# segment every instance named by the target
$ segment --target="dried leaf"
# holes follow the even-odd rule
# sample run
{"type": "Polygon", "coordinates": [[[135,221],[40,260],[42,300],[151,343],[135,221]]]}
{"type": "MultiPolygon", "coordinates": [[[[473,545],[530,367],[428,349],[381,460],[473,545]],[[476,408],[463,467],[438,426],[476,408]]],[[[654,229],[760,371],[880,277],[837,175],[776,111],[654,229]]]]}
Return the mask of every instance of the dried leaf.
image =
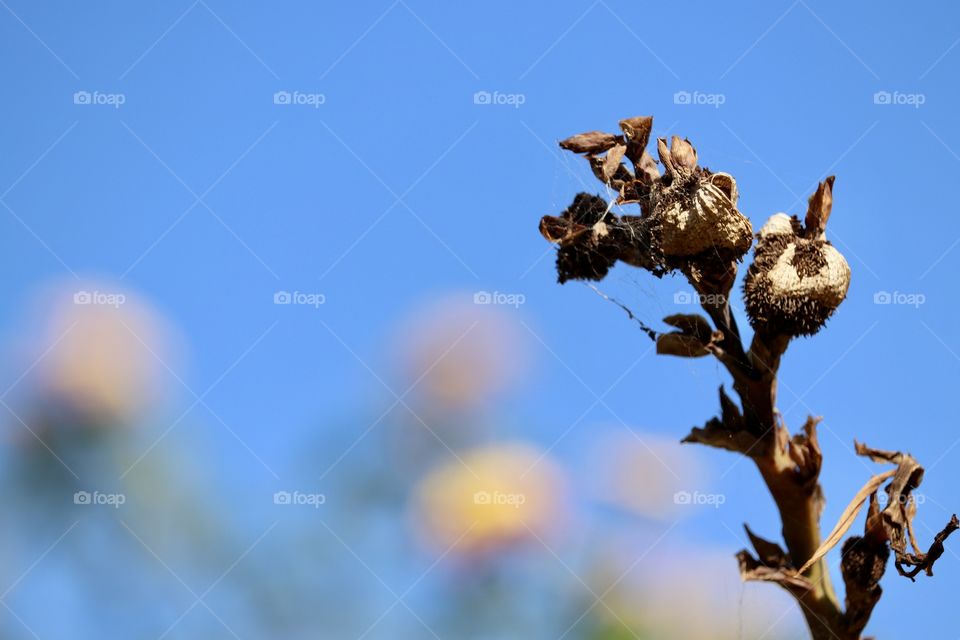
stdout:
{"type": "Polygon", "coordinates": [[[886,463],[899,464],[904,455],[900,452],[876,449],[870,447],[862,443],[855,441],[855,450],[858,455],[868,457],[873,461],[879,463],[886,463]]]}
{"type": "Polygon", "coordinates": [[[896,471],[890,471],[874,476],[864,485],[844,510],[834,528],[821,545],[797,572],[801,574],[805,572],[835,546],[839,543],[852,524],[866,500],[871,495],[888,479],[895,475],[896,471]]]}
{"type": "Polygon", "coordinates": [[[797,467],[797,471],[799,479],[811,485],[816,485],[822,462],[822,454],[819,446],[816,429],[817,425],[822,421],[821,417],[808,416],[803,428],[803,433],[794,435],[790,442],[787,450],[788,454],[797,467]]]}
{"type": "Polygon", "coordinates": [[[763,565],[746,550],[741,550],[737,555],[740,567],[741,580],[746,581],[764,581],[777,583],[789,591],[798,594],[806,594],[813,588],[813,584],[806,578],[793,572],[789,567],[777,568],[763,565]]]}
{"type": "Polygon", "coordinates": [[[681,442],[686,443],[699,443],[748,455],[760,454],[765,450],[758,446],[758,440],[756,436],[747,431],[742,414],[738,406],[726,393],[722,384],[719,391],[721,410],[721,418],[711,418],[703,428],[695,427],[690,432],[681,442]]]}
{"type": "Polygon", "coordinates": [[[709,352],[705,345],[696,337],[674,332],[670,333],[662,334],[658,337],[656,345],[656,353],[662,355],[671,355],[683,357],[702,357],[708,355],[709,352]]]}
{"type": "Polygon", "coordinates": [[[719,418],[711,418],[704,427],[694,427],[688,435],[681,440],[682,443],[697,443],[747,455],[759,451],[757,438],[745,430],[739,430],[728,429],[719,418]]]}
{"type": "Polygon", "coordinates": [[[719,392],[721,408],[721,419],[728,429],[737,430],[743,427],[743,418],[739,408],[733,400],[726,394],[724,386],[721,384],[719,392]]]}
{"type": "Polygon", "coordinates": [[[944,552],[944,542],[949,535],[960,527],[955,514],[943,530],[935,536],[934,541],[926,553],[920,553],[913,531],[912,521],[916,514],[916,504],[912,492],[923,481],[924,469],[911,455],[899,452],[874,449],[863,444],[855,442],[856,453],[869,457],[876,462],[897,464],[897,468],[889,473],[894,474],[893,480],[886,489],[887,505],[867,521],[867,533],[879,540],[888,542],[895,555],[894,563],[898,573],[913,580],[921,570],[932,576],[933,565],[944,552]],[[907,552],[908,539],[914,553],[907,552]],[[908,571],[904,566],[913,567],[908,571]]]}
{"type": "Polygon", "coordinates": [[[575,135],[559,142],[559,146],[564,149],[575,153],[592,154],[599,154],[605,152],[623,140],[622,136],[598,131],[592,131],[575,135]]]}
{"type": "Polygon", "coordinates": [[[779,545],[754,534],[747,524],[744,524],[744,528],[752,544],[758,555],[759,562],[768,567],[783,568],[789,564],[788,557],[783,548],[779,545]]]}
{"type": "Polygon", "coordinates": [[[663,319],[663,322],[673,327],[680,329],[682,333],[696,337],[704,344],[708,344],[712,340],[713,329],[708,320],[703,316],[699,314],[674,314],[663,319]]]}
{"type": "Polygon", "coordinates": [[[937,534],[927,553],[914,555],[908,554],[905,559],[897,558],[895,565],[900,574],[913,580],[916,575],[922,570],[929,576],[933,576],[933,565],[943,554],[945,550],[944,543],[948,536],[960,528],[960,523],[955,513],[942,531],[937,534]],[[913,564],[913,570],[906,571],[902,568],[901,564],[913,564]]]}
{"type": "Polygon", "coordinates": [[[912,456],[903,453],[874,449],[860,443],[855,443],[857,454],[867,456],[875,461],[897,464],[897,469],[893,471],[894,479],[887,488],[887,504],[881,511],[882,519],[891,547],[897,555],[898,561],[905,561],[907,553],[907,537],[911,524],[911,517],[906,507],[911,501],[911,493],[922,481],[924,470],[912,456]]]}

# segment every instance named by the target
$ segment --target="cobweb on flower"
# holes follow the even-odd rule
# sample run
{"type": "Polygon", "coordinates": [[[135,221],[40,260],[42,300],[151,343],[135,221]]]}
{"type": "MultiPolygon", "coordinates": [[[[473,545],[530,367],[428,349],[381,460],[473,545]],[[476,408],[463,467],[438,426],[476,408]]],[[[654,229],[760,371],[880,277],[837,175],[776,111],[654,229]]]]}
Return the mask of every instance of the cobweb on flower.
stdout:
{"type": "MultiPolygon", "coordinates": [[[[602,281],[576,280],[579,284],[586,287],[599,298],[623,310],[631,322],[636,322],[640,329],[654,341],[662,331],[656,329],[662,318],[678,312],[663,295],[662,286],[658,289],[655,277],[639,268],[617,263],[602,281]]],[[[554,169],[551,191],[552,210],[557,214],[569,206],[575,194],[581,191],[599,196],[607,202],[607,212],[619,216],[640,216],[639,204],[616,204],[618,193],[607,184],[600,183],[586,165],[582,157],[567,153],[560,153],[554,169]]],[[[680,287],[690,287],[678,273],[670,273],[659,282],[672,282],[677,285],[675,293],[679,293],[680,287]]],[[[699,363],[689,359],[685,364],[691,376],[700,377],[699,363]]],[[[719,364],[714,362],[715,375],[721,375],[719,364]]],[[[722,257],[719,250],[713,249],[717,257],[722,257]]]]}

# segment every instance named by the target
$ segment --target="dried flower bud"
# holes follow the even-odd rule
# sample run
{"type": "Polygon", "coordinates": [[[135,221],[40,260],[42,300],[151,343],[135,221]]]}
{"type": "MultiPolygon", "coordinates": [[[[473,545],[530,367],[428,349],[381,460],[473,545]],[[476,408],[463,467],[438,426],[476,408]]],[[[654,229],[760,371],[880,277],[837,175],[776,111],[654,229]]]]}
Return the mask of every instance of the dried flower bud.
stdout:
{"type": "Polygon", "coordinates": [[[697,155],[694,147],[688,140],[682,139],[678,136],[673,136],[671,143],[671,157],[674,168],[677,172],[686,175],[692,174],[697,165],[697,155]]]}
{"type": "Polygon", "coordinates": [[[811,335],[817,332],[845,298],[850,282],[850,268],[842,254],[825,239],[823,228],[831,206],[825,202],[832,202],[832,177],[821,184],[811,200],[811,208],[816,199],[816,215],[807,217],[809,226],[803,227],[798,218],[779,213],[770,218],[758,235],[754,261],[748,270],[744,284],[744,298],[748,315],[754,329],[792,336],[811,335]]]}
{"type": "Polygon", "coordinates": [[[823,238],[827,222],[832,209],[832,188],[836,176],[830,176],[825,181],[820,183],[816,191],[810,198],[808,204],[808,209],[805,219],[806,236],[813,238],[823,238]]]}
{"type": "Polygon", "coordinates": [[[639,165],[641,160],[647,146],[652,128],[653,118],[649,116],[641,116],[622,120],[618,123],[623,132],[627,142],[627,150],[626,155],[633,163],[636,169],[639,165]]]}

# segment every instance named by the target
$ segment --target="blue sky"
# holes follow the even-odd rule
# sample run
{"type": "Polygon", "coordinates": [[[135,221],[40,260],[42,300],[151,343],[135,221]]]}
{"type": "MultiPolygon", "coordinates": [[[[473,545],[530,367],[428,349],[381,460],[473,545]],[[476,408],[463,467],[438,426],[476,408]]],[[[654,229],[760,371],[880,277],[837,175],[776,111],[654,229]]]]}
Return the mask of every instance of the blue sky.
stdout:
{"type": "MultiPolygon", "coordinates": [[[[560,211],[590,177],[583,161],[560,155],[556,140],[587,129],[613,130],[621,117],[653,114],[655,134],[689,136],[705,166],[737,176],[742,210],[758,226],[774,212],[801,213],[818,179],[836,173],[835,204],[828,233],[854,270],[849,297],[821,335],[792,344],[781,371],[780,408],[793,429],[810,413],[822,415],[828,524],[872,471],[851,455],[854,437],[878,447],[908,449],[928,467],[919,535],[928,540],[957,507],[955,391],[960,363],[955,274],[960,266],[960,232],[953,184],[960,165],[958,8],[952,3],[834,3],[804,0],[763,3],[481,2],[228,3],[212,0],[154,3],[0,2],[0,67],[5,86],[0,137],[0,244],[10,275],[0,280],[0,323],[11,337],[35,289],[51,281],[93,280],[144,294],[177,326],[189,353],[172,384],[186,404],[209,388],[206,402],[268,466],[281,468],[298,435],[328,425],[366,399],[390,400],[377,377],[398,388],[388,349],[399,321],[430,300],[487,290],[526,296],[516,311],[532,362],[530,374],[503,399],[510,430],[571,458],[591,437],[591,423],[628,424],[672,438],[713,415],[723,373],[711,362],[656,359],[647,340],[621,313],[580,284],[556,285],[551,249],[536,231],[539,216],[560,211]],[[324,295],[321,308],[273,305],[277,290],[324,295]],[[919,304],[875,304],[878,292],[896,293],[919,304]],[[300,104],[274,103],[278,91],[300,104]],[[557,441],[584,410],[587,417],[557,441]]],[[[719,452],[702,452],[716,488],[731,497],[720,515],[708,511],[682,526],[678,534],[734,551],[743,545],[730,534],[746,519],[760,532],[775,536],[774,512],[752,469],[719,452]]],[[[888,573],[871,629],[893,637],[909,633],[897,610],[919,613],[911,635],[947,637],[949,622],[935,610],[951,602],[960,583],[960,557],[948,551],[935,578],[911,583],[888,573]]],[[[687,286],[618,267],[603,286],[651,325],[678,308],[672,297],[687,286]]],[[[213,424],[207,446],[219,453],[213,475],[225,482],[273,483],[249,453],[213,424]]]]}

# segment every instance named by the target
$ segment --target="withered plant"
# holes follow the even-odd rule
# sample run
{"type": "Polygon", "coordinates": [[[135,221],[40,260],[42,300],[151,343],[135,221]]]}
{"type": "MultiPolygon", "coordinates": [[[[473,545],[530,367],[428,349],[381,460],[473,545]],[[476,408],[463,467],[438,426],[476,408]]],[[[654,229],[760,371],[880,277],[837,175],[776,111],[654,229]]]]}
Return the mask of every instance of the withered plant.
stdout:
{"type": "Polygon", "coordinates": [[[745,528],[753,549],[737,553],[742,579],[778,583],[797,600],[814,639],[858,640],[882,592],[879,583],[891,555],[898,573],[912,580],[922,571],[931,576],[934,563],[944,552],[944,540],[960,526],[955,514],[925,552],[920,550],[912,528],[917,505],[913,492],[920,484],[925,470],[907,453],[879,450],[855,442],[856,453],[893,468],[872,477],[851,500],[833,529],[824,539],[819,526],[825,498],[818,480],[823,458],[817,437],[818,417],[809,416],[799,432],[791,436],[776,408],[777,374],[782,357],[794,337],[815,335],[845,298],[851,278],[848,263],[825,235],[833,204],[834,176],[824,179],[810,198],[804,219],[778,212],[755,235],[749,220],[738,209],[738,186],[734,176],[700,167],[696,149],[688,140],[673,136],[669,145],[662,137],[656,143],[659,164],[647,151],[653,118],[636,116],[619,122],[621,133],[587,132],[560,141],[561,148],[584,156],[598,180],[618,194],[614,202],[579,192],[569,207],[558,216],[543,216],[539,228],[545,239],[558,244],[556,267],[560,284],[572,279],[601,281],[618,261],[648,271],[657,277],[679,272],[693,285],[705,314],[678,314],[662,319],[672,329],[663,333],[640,323],[656,344],[657,353],[688,358],[715,357],[730,374],[738,403],[719,387],[720,415],[691,430],[682,442],[704,444],[748,457],[756,466],[779,510],[784,547],[745,528]],[[743,282],[743,299],[754,334],[746,347],[729,304],[740,261],[753,245],[754,255],[743,282]],[[842,541],[864,504],[868,507],[863,534],[850,536],[842,543],[840,568],[846,589],[842,607],[830,579],[825,555],[842,541]],[[613,205],[639,205],[639,215],[614,215],[613,205]]]}

